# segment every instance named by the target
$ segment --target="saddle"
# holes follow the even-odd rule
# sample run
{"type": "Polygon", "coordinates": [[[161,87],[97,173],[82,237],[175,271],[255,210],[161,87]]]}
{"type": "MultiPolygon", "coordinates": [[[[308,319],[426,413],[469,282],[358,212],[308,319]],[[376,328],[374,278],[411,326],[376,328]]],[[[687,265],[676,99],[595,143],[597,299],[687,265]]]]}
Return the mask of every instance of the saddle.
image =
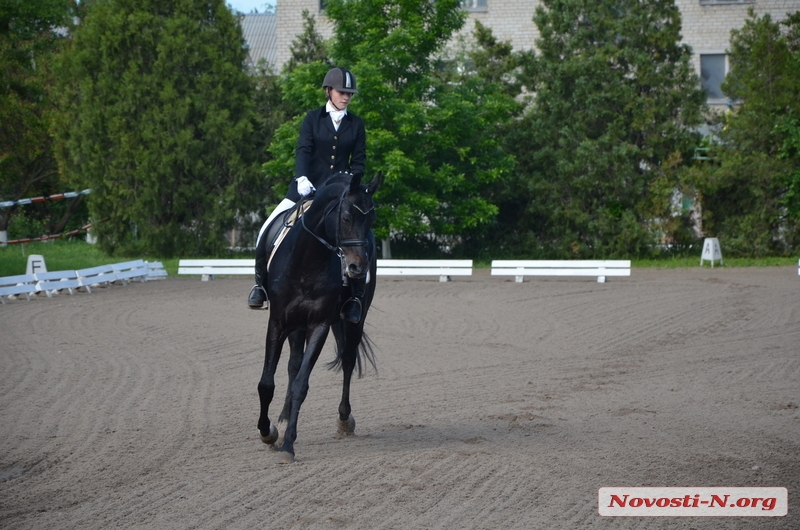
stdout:
{"type": "Polygon", "coordinates": [[[297,222],[311,205],[313,201],[311,199],[299,202],[293,207],[282,214],[277,216],[267,228],[266,232],[263,236],[267,246],[266,252],[268,257],[267,266],[268,272],[273,255],[290,230],[297,222]]]}

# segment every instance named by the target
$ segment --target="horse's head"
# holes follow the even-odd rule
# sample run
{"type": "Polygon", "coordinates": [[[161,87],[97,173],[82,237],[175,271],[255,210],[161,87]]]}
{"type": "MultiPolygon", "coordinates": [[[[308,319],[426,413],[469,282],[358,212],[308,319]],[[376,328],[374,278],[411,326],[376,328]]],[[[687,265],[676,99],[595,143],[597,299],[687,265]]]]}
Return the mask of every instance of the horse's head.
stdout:
{"type": "MultiPolygon", "coordinates": [[[[331,241],[341,257],[343,273],[352,278],[363,278],[369,269],[371,258],[369,245],[370,239],[370,231],[376,216],[373,195],[382,182],[383,177],[380,171],[368,185],[361,184],[361,176],[349,176],[342,180],[337,179],[338,185],[330,181],[321,191],[327,194],[335,194],[328,199],[333,202],[325,218],[325,228],[326,238],[331,241]]],[[[321,198],[316,196],[315,203],[321,198]]]]}

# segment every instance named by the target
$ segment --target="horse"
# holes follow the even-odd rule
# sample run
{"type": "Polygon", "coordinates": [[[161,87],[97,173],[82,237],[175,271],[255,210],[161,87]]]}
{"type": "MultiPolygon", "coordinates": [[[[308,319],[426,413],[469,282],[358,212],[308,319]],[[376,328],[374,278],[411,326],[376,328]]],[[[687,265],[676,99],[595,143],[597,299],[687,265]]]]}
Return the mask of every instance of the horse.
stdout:
{"type": "Polygon", "coordinates": [[[279,451],[278,463],[294,463],[298,415],[309,389],[309,377],[331,329],[336,340],[336,359],[327,364],[329,368],[341,368],[343,373],[343,389],[338,411],[338,433],[343,436],[351,435],[356,430],[349,399],[351,378],[356,365],[360,377],[365,359],[375,366],[372,344],[363,332],[364,322],[375,292],[376,274],[375,239],[371,229],[376,216],[373,195],[383,181],[380,171],[368,185],[362,185],[360,176],[347,173],[335,174],[317,190],[309,207],[289,231],[271,258],[266,288],[270,302],[263,371],[258,386],[260,405],[258,429],[261,440],[279,451]],[[275,373],[283,345],[288,338],[290,349],[288,367],[289,383],[284,405],[276,425],[270,421],[268,411],[275,392],[275,373]],[[344,301],[349,297],[350,287],[343,285],[343,278],[366,281],[361,320],[357,323],[348,322],[339,315],[344,301]]]}

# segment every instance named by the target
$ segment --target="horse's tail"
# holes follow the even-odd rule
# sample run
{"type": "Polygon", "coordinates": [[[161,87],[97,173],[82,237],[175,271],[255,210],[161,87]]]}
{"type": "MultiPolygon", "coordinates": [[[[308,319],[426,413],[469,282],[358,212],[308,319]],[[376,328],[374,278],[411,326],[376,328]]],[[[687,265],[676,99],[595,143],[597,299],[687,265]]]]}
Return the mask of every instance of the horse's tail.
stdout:
{"type": "MultiPolygon", "coordinates": [[[[366,362],[370,364],[377,373],[377,369],[374,350],[374,344],[368,336],[367,333],[362,331],[362,336],[357,350],[356,359],[356,368],[358,377],[362,378],[366,362]]],[[[343,322],[338,322],[332,325],[332,329],[336,344],[335,359],[327,363],[326,366],[329,370],[335,370],[337,371],[342,369],[342,358],[344,354],[345,338],[345,328],[343,322]]]]}

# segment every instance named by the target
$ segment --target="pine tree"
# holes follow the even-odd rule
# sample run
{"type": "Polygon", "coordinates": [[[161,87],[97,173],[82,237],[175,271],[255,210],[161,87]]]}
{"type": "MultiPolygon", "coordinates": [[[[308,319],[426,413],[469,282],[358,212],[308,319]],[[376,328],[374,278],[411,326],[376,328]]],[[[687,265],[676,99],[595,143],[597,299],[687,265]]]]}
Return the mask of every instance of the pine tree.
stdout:
{"type": "Polygon", "coordinates": [[[676,155],[687,161],[697,140],[690,130],[700,123],[704,96],[690,62],[691,50],[681,43],[681,18],[673,0],[620,0],[612,3],[586,0],[543,0],[533,18],[540,32],[537,57],[526,68],[524,83],[536,96],[532,107],[509,143],[520,163],[521,177],[516,187],[520,195],[511,207],[522,226],[509,245],[530,253],[563,257],[617,257],[647,254],[657,241],[651,222],[669,208],[669,195],[663,196],[654,208],[652,192],[671,188],[658,181],[677,178],[664,172],[676,155]]]}
{"type": "Polygon", "coordinates": [[[800,12],[795,13],[780,24],[767,15],[758,18],[751,9],[750,15],[742,29],[732,31],[730,54],[731,70],[722,86],[724,93],[734,101],[733,109],[721,116],[718,141],[712,146],[713,163],[691,174],[691,181],[701,191],[703,199],[704,228],[720,240],[729,255],[756,256],[794,253],[800,245],[800,12]]]}
{"type": "Polygon", "coordinates": [[[284,66],[284,71],[289,71],[293,70],[300,65],[318,61],[329,62],[326,42],[317,30],[315,17],[308,12],[308,10],[303,10],[301,14],[303,21],[303,32],[290,44],[290,58],[284,66]]]}
{"type": "MultiPolygon", "coordinates": [[[[0,69],[2,76],[0,87],[0,194],[0,200],[14,200],[69,191],[62,188],[58,179],[58,168],[54,155],[49,128],[54,105],[53,90],[55,84],[53,62],[65,43],[64,31],[68,28],[75,6],[71,0],[40,0],[36,2],[23,2],[16,0],[0,0],[0,69]]],[[[39,213],[26,206],[25,211],[14,208],[0,208],[0,241],[4,240],[13,215],[20,215],[20,220],[27,218],[27,224],[34,227],[35,232],[27,231],[18,232],[10,237],[36,237],[61,231],[83,198],[79,198],[61,203],[39,203],[39,213]]]]}
{"type": "Polygon", "coordinates": [[[253,82],[247,75],[241,27],[222,0],[139,0],[109,0],[91,4],[62,63],[62,118],[57,129],[60,162],[66,175],[76,185],[92,188],[89,209],[96,224],[96,231],[102,250],[112,254],[150,253],[159,256],[218,254],[225,245],[224,231],[233,227],[237,219],[254,210],[258,203],[258,139],[254,137],[253,82]]]}

